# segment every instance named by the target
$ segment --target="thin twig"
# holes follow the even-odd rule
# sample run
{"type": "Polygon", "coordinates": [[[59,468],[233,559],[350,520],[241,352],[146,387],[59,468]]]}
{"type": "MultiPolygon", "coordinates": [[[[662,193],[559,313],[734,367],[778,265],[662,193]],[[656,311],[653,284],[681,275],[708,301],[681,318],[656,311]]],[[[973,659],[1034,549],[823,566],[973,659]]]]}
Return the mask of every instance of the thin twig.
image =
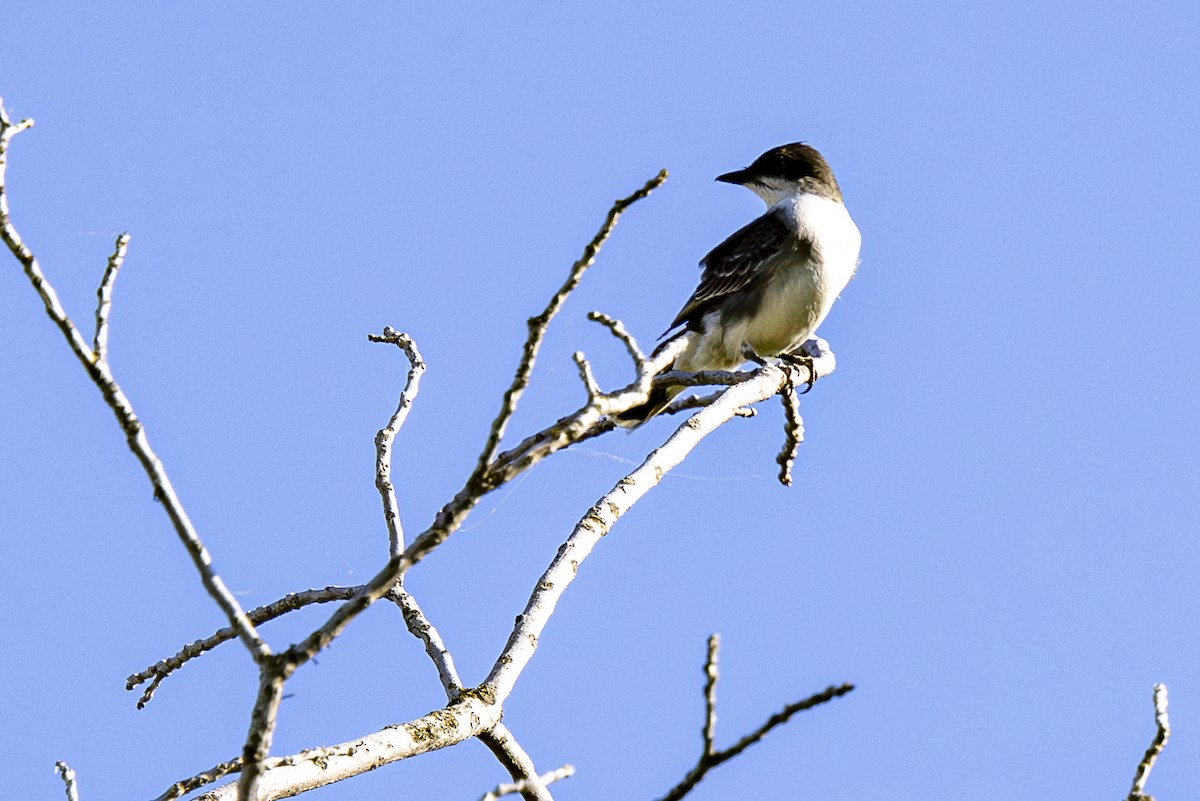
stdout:
{"type": "MultiPolygon", "coordinates": [[[[480,797],[479,801],[494,801],[506,795],[521,793],[527,800],[531,797],[527,794],[535,782],[529,779],[524,779],[509,783],[502,783],[480,797]]],[[[536,782],[543,790],[546,785],[571,777],[575,774],[575,769],[570,763],[536,777],[536,782]]]]}
{"type": "MultiPolygon", "coordinates": [[[[125,690],[133,690],[145,682],[150,681],[136,707],[141,709],[150,701],[162,680],[191,660],[200,656],[221,644],[237,637],[237,632],[231,627],[226,627],[205,638],[197,640],[185,646],[174,655],[128,677],[125,690]]],[[[352,598],[362,590],[362,585],[354,586],[329,586],[319,589],[312,589],[289,594],[280,599],[249,611],[247,615],[254,624],[258,625],[312,604],[344,601],[352,598]]]]}
{"type": "Polygon", "coordinates": [[[799,408],[799,398],[795,388],[795,383],[792,370],[788,369],[784,386],[779,393],[784,411],[784,422],[785,442],[775,461],[780,465],[779,480],[784,486],[792,486],[792,470],[800,445],[804,440],[804,427],[799,408]]]}
{"type": "Polygon", "coordinates": [[[272,652],[261,639],[239,603],[226,587],[213,565],[213,561],[179,499],[164,466],[152,448],[141,421],[137,417],[130,402],[116,381],[106,360],[98,360],[94,351],[64,309],[53,287],[47,280],[36,257],[24,243],[11,221],[7,199],[6,176],[8,147],[14,135],[32,126],[32,119],[12,124],[0,98],[0,237],[23,267],[25,273],[42,302],[46,312],[61,332],[117,419],[126,437],[128,445],[138,459],[154,488],[154,496],[163,506],[179,538],[186,548],[206,590],[222,611],[256,661],[261,664],[272,652]]]}
{"type": "MultiPolygon", "coordinates": [[[[482,796],[480,801],[493,801],[506,795],[518,793],[524,794],[529,784],[528,779],[517,782],[499,784],[492,790],[482,796]]],[[[568,763],[556,769],[548,772],[538,777],[538,782],[544,786],[570,777],[575,774],[575,768],[568,763]]]]}
{"type": "Polygon", "coordinates": [[[305,663],[337,637],[357,616],[387,593],[400,579],[404,571],[412,563],[405,560],[402,550],[403,543],[395,495],[390,479],[392,444],[396,430],[404,422],[418,389],[425,364],[414,342],[406,335],[398,333],[389,327],[371,341],[391,342],[404,350],[410,361],[410,370],[398,406],[389,423],[376,437],[377,451],[377,475],[376,482],[382,496],[389,529],[391,556],[386,565],[351,598],[337,608],[324,625],[314,631],[300,643],[289,648],[284,655],[290,671],[305,663]]]}
{"type": "Polygon", "coordinates": [[[436,628],[428,621],[414,597],[398,584],[388,592],[386,597],[394,602],[401,610],[408,630],[423,643],[427,654],[434,664],[449,701],[457,700],[464,688],[458,674],[452,657],[436,628]]]}
{"type": "MultiPolygon", "coordinates": [[[[663,171],[635,193],[617,202],[609,211],[604,224],[585,249],[582,257],[574,264],[566,282],[552,298],[543,313],[528,320],[529,334],[512,383],[505,393],[499,413],[493,423],[487,440],[475,468],[462,489],[439,512],[432,525],[407,548],[405,554],[406,570],[409,563],[416,564],[461,526],[462,522],[482,497],[503,483],[496,481],[491,468],[507,425],[528,382],[536,355],[548,324],[567,296],[577,285],[583,273],[593,262],[620,215],[633,203],[645,197],[665,180],[667,172],[663,171]]],[[[590,427],[590,422],[580,427],[581,431],[590,427]]]]}
{"type": "Polygon", "coordinates": [[[97,292],[98,302],[96,313],[96,326],[93,344],[94,358],[98,361],[106,361],[107,355],[109,320],[111,309],[113,285],[125,258],[130,238],[128,233],[123,233],[117,237],[113,253],[110,257],[97,292]]]}
{"type": "Polygon", "coordinates": [[[1153,698],[1155,713],[1156,733],[1137,769],[1127,801],[1153,801],[1153,797],[1144,794],[1145,784],[1157,759],[1162,752],[1170,736],[1170,729],[1167,711],[1167,685],[1159,683],[1153,686],[1153,698]]]}
{"type": "Polygon", "coordinates": [[[678,801],[686,796],[705,776],[709,771],[741,754],[746,748],[762,739],[771,730],[785,723],[797,713],[828,702],[852,691],[854,687],[850,684],[843,684],[837,687],[832,686],[821,692],[786,706],[753,731],[740,739],[729,748],[702,754],[695,767],[690,770],[681,781],[658,801],[678,801]]]}
{"type": "Polygon", "coordinates": [[[597,383],[590,365],[584,354],[580,351],[575,351],[573,357],[581,378],[590,401],[602,393],[597,383]]]}
{"type": "Polygon", "coordinates": [[[68,801],[79,801],[79,796],[76,773],[65,761],[56,761],[55,766],[65,786],[66,797],[68,801]]]}
{"type": "Polygon", "coordinates": [[[554,801],[545,785],[559,778],[564,778],[574,773],[574,767],[567,765],[546,775],[548,779],[544,780],[538,774],[532,760],[503,723],[500,723],[490,731],[482,734],[478,737],[493,753],[510,774],[514,782],[500,785],[482,797],[494,799],[507,794],[520,793],[526,801],[554,801]],[[566,769],[565,775],[555,775],[566,769]]]}
{"type": "MultiPolygon", "coordinates": [[[[703,395],[682,395],[673,400],[668,406],[658,413],[659,416],[669,416],[694,409],[703,408],[714,403],[723,393],[719,391],[703,395]]],[[[758,416],[755,407],[743,407],[735,411],[735,416],[746,418],[758,416]]]]}
{"type": "Polygon", "coordinates": [[[704,688],[705,708],[705,721],[703,731],[703,754],[708,757],[715,753],[716,701],[716,688],[719,676],[718,665],[718,655],[720,643],[719,635],[715,633],[708,638],[707,653],[704,670],[706,679],[704,688]]]}
{"type": "Polygon", "coordinates": [[[657,374],[650,385],[654,388],[705,386],[713,385],[720,386],[731,386],[745,381],[754,375],[756,371],[723,371],[715,370],[711,371],[685,372],[681,371],[669,371],[657,374]]]}
{"type": "Polygon", "coordinates": [[[220,763],[209,769],[186,779],[178,781],[167,788],[164,792],[154,799],[154,801],[173,801],[195,790],[213,783],[225,777],[236,773],[240,770],[242,762],[241,757],[220,763]]]}
{"type": "Polygon", "coordinates": [[[627,331],[622,322],[598,311],[588,312],[587,318],[604,326],[618,339],[623,343],[634,364],[636,372],[640,374],[645,371],[646,357],[633,336],[627,331]]]}
{"type": "Polygon", "coordinates": [[[634,193],[615,202],[607,214],[604,222],[581,256],[572,266],[567,279],[540,314],[528,320],[528,334],[519,363],[512,382],[504,395],[500,411],[493,423],[487,440],[477,463],[474,475],[481,476],[496,455],[506,427],[515,411],[520,398],[528,382],[547,327],[572,291],[576,288],[584,273],[594,262],[600,250],[625,210],[638,201],[646,197],[665,182],[668,171],[662,170],[634,193]]]}
{"type": "MultiPolygon", "coordinates": [[[[513,380],[503,397],[501,408],[491,427],[489,434],[476,465],[463,487],[438,513],[433,523],[405,549],[402,572],[425,557],[456,531],[482,497],[503,484],[493,469],[503,434],[521,396],[528,384],[534,361],[549,323],[569,294],[577,285],[585,270],[590,266],[621,215],[630,205],[645,197],[664,182],[667,176],[665,169],[633,194],[615,203],[609,211],[605,221],[594,238],[585,248],[582,256],[573,266],[565,283],[555,294],[541,314],[528,320],[529,333],[513,380]]],[[[588,430],[603,415],[593,409],[587,416],[593,419],[578,422],[578,433],[588,430]]]]}
{"type": "Polygon", "coordinates": [[[381,496],[389,538],[389,553],[396,558],[404,551],[403,529],[399,517],[398,504],[391,475],[393,443],[398,430],[404,424],[419,389],[420,379],[426,369],[426,365],[414,341],[407,335],[396,331],[390,327],[386,327],[381,335],[369,335],[369,341],[394,344],[404,351],[410,364],[405,386],[401,393],[396,410],[387,423],[377,434],[375,440],[377,454],[376,463],[376,486],[381,496]]]}
{"type": "MultiPolygon", "coordinates": [[[[257,624],[306,605],[340,600],[349,602],[292,654],[293,669],[318,651],[360,612],[388,590],[395,583],[396,571],[385,568],[371,584],[354,587],[331,587],[292,594],[250,613],[250,619],[257,624]],[[299,654],[315,648],[306,657],[298,658],[299,654]]],[[[425,368],[425,364],[415,343],[406,335],[397,332],[389,327],[380,335],[371,335],[370,340],[395,344],[404,351],[410,362],[410,370],[396,410],[385,427],[376,435],[376,485],[380,492],[389,531],[389,540],[394,550],[402,544],[402,533],[391,475],[392,447],[396,433],[405,420],[419,388],[419,380],[425,368]]],[[[176,655],[130,677],[127,682],[127,689],[131,689],[152,678],[138,705],[141,709],[150,699],[164,677],[184,663],[229,639],[230,632],[226,629],[186,647],[176,655]]],[[[395,555],[389,564],[399,563],[399,557],[395,555]]]]}

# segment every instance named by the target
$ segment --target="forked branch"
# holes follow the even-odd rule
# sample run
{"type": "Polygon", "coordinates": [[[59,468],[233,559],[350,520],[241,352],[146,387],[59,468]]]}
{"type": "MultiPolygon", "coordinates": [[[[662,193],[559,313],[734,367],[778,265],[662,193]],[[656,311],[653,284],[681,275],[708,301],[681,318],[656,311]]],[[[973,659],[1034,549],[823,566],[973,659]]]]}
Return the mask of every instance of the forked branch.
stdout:
{"type": "Polygon", "coordinates": [[[32,251],[24,242],[11,220],[6,182],[8,149],[14,136],[33,126],[32,119],[12,123],[0,98],[0,237],[21,265],[34,290],[42,301],[47,314],[55,324],[116,417],[128,443],[154,488],[154,496],[163,506],[179,538],[184,545],[209,595],[213,598],[256,661],[261,664],[271,652],[234,596],[229,592],[213,565],[213,560],[197,533],[179,498],[163,464],[152,448],[147,435],[130,402],[117,382],[107,362],[107,321],[110,310],[112,282],[124,258],[128,237],[124,233],[119,237],[98,291],[99,304],[96,311],[97,328],[93,342],[89,344],[65,310],[32,251]]]}
{"type": "Polygon", "coordinates": [[[709,638],[704,670],[705,674],[704,696],[705,702],[705,721],[703,729],[703,746],[697,763],[676,786],[658,801],[679,801],[695,788],[710,770],[739,755],[747,748],[760,740],[773,729],[786,723],[797,713],[823,704],[852,691],[854,687],[850,684],[831,686],[821,692],[790,704],[771,716],[762,724],[726,749],[715,748],[716,700],[715,690],[718,678],[717,658],[719,647],[719,637],[715,634],[709,638]]]}
{"type": "MultiPolygon", "coordinates": [[[[620,321],[596,311],[589,315],[622,343],[636,368],[633,383],[612,392],[602,391],[582,353],[575,359],[588,396],[585,405],[504,452],[499,447],[529,381],[548,326],[597,256],[623,211],[664,183],[665,170],[615,205],[543,311],[530,319],[521,357],[475,466],[463,488],[439,513],[430,527],[406,546],[392,473],[393,443],[416,397],[425,365],[413,340],[389,327],[370,339],[399,347],[409,360],[408,376],[394,412],[376,437],[376,484],[384,511],[390,559],[366,584],[295,593],[247,614],[224,586],[130,403],[114,377],[107,358],[114,283],[127,255],[129,235],[118,236],[96,293],[95,330],[90,343],[67,314],[36,259],[11,222],[5,181],[8,149],[13,137],[33,124],[29,119],[13,124],[0,101],[0,238],[17,258],[51,318],[113,412],[208,591],[225,614],[230,626],[129,679],[129,689],[149,681],[138,707],[148,701],[163,678],[193,658],[236,636],[249,648],[259,668],[259,691],[241,756],[172,786],[161,798],[172,799],[239,772],[239,782],[216,789],[203,798],[272,799],[286,797],[474,737],[487,744],[514,780],[493,790],[485,798],[516,792],[529,801],[551,801],[546,785],[573,773],[569,765],[543,775],[501,721],[504,704],[530,659],[559,599],[602,536],[706,436],[733,416],[746,415],[752,405],[784,390],[788,441],[779,461],[786,481],[802,431],[791,388],[803,368],[769,365],[748,373],[660,374],[686,345],[687,333],[647,357],[620,321]],[[719,384],[727,388],[702,398],[677,399],[668,412],[698,409],[658,449],[602,496],[577,524],[540,578],[484,683],[475,688],[464,687],[447,646],[402,583],[403,574],[456,531],[481,498],[559,450],[613,429],[611,416],[645,402],[654,386],[719,384]],[[365,608],[386,596],[401,609],[408,630],[423,643],[448,699],[445,706],[416,719],[340,744],[273,758],[268,756],[285,681],[343,631],[365,608]],[[299,643],[276,655],[261,638],[256,626],[305,605],[341,601],[327,620],[299,643]]],[[[713,767],[729,759],[798,712],[850,691],[850,685],[835,687],[788,706],[726,750],[715,747],[715,692],[717,677],[717,639],[712,638],[706,667],[704,748],[698,768],[668,798],[681,797],[713,767]]],[[[58,763],[70,798],[76,792],[73,772],[58,763]]],[[[814,360],[809,379],[819,374],[814,360]]]]}

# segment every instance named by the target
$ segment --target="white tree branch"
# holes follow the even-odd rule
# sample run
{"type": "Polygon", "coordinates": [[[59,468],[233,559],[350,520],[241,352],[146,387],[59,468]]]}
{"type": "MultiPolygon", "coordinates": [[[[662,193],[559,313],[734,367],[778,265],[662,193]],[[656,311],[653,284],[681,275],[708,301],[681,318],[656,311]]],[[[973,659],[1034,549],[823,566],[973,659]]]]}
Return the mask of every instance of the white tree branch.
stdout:
{"type": "Polygon", "coordinates": [[[79,801],[79,796],[76,773],[65,761],[57,761],[55,766],[65,786],[65,790],[67,801],[79,801]]]}
{"type": "MultiPolygon", "coordinates": [[[[294,755],[264,760],[265,772],[259,780],[259,801],[273,801],[337,782],[403,759],[454,745],[493,728],[500,721],[501,709],[476,692],[467,690],[459,700],[407,723],[390,726],[366,736],[332,746],[307,750],[294,755]]],[[[229,784],[199,797],[196,801],[232,801],[236,796],[236,785],[229,784]]],[[[179,797],[163,795],[162,801],[179,797]]]]}
{"type": "Polygon", "coordinates": [[[426,369],[426,365],[415,343],[408,335],[397,332],[390,327],[386,327],[381,335],[369,335],[369,341],[394,344],[404,351],[410,364],[405,386],[401,393],[397,408],[385,427],[376,434],[376,486],[381,496],[389,537],[389,553],[397,558],[404,550],[404,540],[394,485],[391,477],[393,443],[399,428],[404,424],[419,389],[420,379],[426,369]]]}
{"type": "Polygon", "coordinates": [[[665,182],[668,171],[662,170],[630,196],[616,201],[610,209],[603,224],[569,272],[568,278],[552,298],[542,313],[528,320],[529,333],[523,349],[523,354],[511,384],[504,394],[500,411],[494,422],[476,467],[475,475],[482,475],[497,453],[507,424],[515,412],[519,399],[528,385],[530,376],[547,327],[569,295],[578,285],[584,273],[593,263],[624,211],[639,200],[643,199],[665,182]]]}
{"type": "Polygon", "coordinates": [[[428,620],[414,598],[402,586],[398,585],[391,589],[387,595],[401,610],[408,630],[423,643],[427,654],[435,666],[440,680],[449,701],[457,700],[464,688],[456,670],[453,659],[437,630],[428,620]]]}
{"type": "Polygon", "coordinates": [[[97,292],[98,302],[96,313],[96,325],[93,343],[94,358],[98,361],[104,361],[107,357],[108,329],[111,310],[113,286],[118,272],[124,261],[130,237],[127,233],[122,233],[116,240],[113,254],[110,257],[97,292]]]}
{"type": "MultiPolygon", "coordinates": [[[[163,506],[178,536],[188,552],[206,590],[218,605],[256,661],[261,664],[271,653],[240,605],[226,587],[213,566],[211,556],[200,539],[176,492],[163,464],[152,448],[143,426],[113,375],[106,358],[100,358],[84,338],[63,307],[53,287],[46,278],[36,257],[24,243],[11,220],[7,195],[6,175],[8,149],[13,136],[33,125],[32,119],[12,124],[0,98],[0,237],[22,266],[27,277],[42,301],[47,314],[56,325],[113,412],[126,436],[128,445],[140,462],[154,488],[154,496],[163,506]]],[[[110,259],[110,268],[105,274],[110,288],[116,272],[110,259]]],[[[118,241],[114,257],[123,257],[122,236],[118,241]]]]}
{"type": "Polygon", "coordinates": [[[1152,742],[1138,766],[1127,801],[1154,801],[1153,797],[1144,794],[1144,789],[1150,773],[1157,759],[1162,752],[1170,736],[1170,728],[1167,711],[1167,689],[1165,684],[1154,684],[1153,699],[1155,712],[1156,732],[1152,742]]]}
{"type": "MultiPolygon", "coordinates": [[[[395,411],[376,437],[376,481],[388,531],[390,559],[365,585],[298,592],[247,614],[223,584],[129,402],[113,376],[107,357],[113,286],[126,255],[129,235],[118,237],[97,291],[96,328],[90,346],[67,313],[10,219],[5,181],[9,143],[33,121],[12,123],[0,101],[0,237],[17,258],[46,309],[116,417],[209,592],[231,625],[129,679],[128,689],[150,682],[137,706],[142,707],[167,675],[198,655],[235,636],[250,650],[259,668],[259,691],[241,756],[172,786],[160,798],[173,799],[239,772],[238,780],[202,797],[262,801],[296,795],[393,762],[477,737],[490,748],[515,781],[495,788],[485,799],[516,791],[530,801],[553,801],[545,785],[574,772],[569,765],[539,777],[533,761],[500,720],[505,702],[530,659],[558,601],[600,538],[711,431],[786,387],[788,397],[798,368],[769,365],[750,373],[659,374],[686,347],[690,333],[672,339],[647,358],[621,322],[596,311],[588,315],[620,340],[634,363],[637,378],[627,386],[607,394],[600,389],[584,356],[577,353],[575,360],[588,395],[586,405],[503,453],[499,451],[506,429],[528,384],[548,325],[589,268],[624,210],[664,183],[666,171],[611,207],[603,224],[541,314],[530,319],[521,359],[472,473],[459,493],[440,511],[429,528],[406,546],[392,474],[394,441],[416,397],[425,365],[413,340],[389,327],[371,341],[391,343],[405,352],[410,368],[395,411]],[[559,450],[613,429],[611,416],[645,402],[652,387],[715,384],[729,387],[705,398],[677,400],[670,411],[699,408],[668,440],[602,497],[577,524],[536,585],[505,646],[482,685],[465,690],[446,644],[402,585],[403,574],[456,531],[481,498],[559,450]],[[353,741],[272,759],[269,753],[286,679],[343,631],[365,608],[386,596],[401,609],[408,630],[422,641],[447,695],[448,704],[415,720],[389,727],[353,741]],[[304,605],[342,601],[321,627],[282,653],[274,655],[255,626],[304,605]]],[[[798,711],[849,691],[849,684],[789,706],[730,748],[719,752],[714,745],[718,642],[713,635],[706,664],[704,747],[698,775],[735,755],[798,711]]],[[[794,402],[784,399],[788,438],[780,463],[787,478],[801,430],[794,402]]],[[[61,762],[59,769],[71,797],[75,775],[61,762]]],[[[809,377],[815,380],[819,370],[814,359],[809,377]]]]}
{"type": "Polygon", "coordinates": [[[639,376],[646,371],[646,357],[633,336],[627,331],[622,322],[598,311],[588,312],[587,318],[604,326],[618,339],[623,343],[634,364],[635,370],[639,376]]]}
{"type": "Polygon", "coordinates": [[[776,460],[780,467],[779,480],[784,486],[792,485],[792,468],[798,453],[799,447],[804,438],[804,427],[799,408],[799,400],[791,370],[789,370],[786,384],[779,394],[784,412],[785,443],[776,460]]]}
{"type": "Polygon", "coordinates": [[[488,691],[499,705],[503,703],[536,650],[538,640],[563,593],[576,577],[579,567],[599,541],[626,511],[662,480],[663,476],[683,460],[702,439],[733,416],[739,408],[768,398],[780,389],[784,378],[784,369],[771,365],[756,370],[751,378],[726,390],[719,399],[684,422],[663,445],[654,451],[633,471],[623,478],[607,493],[599,499],[575,527],[542,576],[517,622],[503,651],[480,689],[488,691]]]}
{"type": "Polygon", "coordinates": [[[619,218],[628,207],[647,196],[666,180],[667,174],[665,169],[633,194],[616,202],[610,209],[602,226],[571,269],[567,279],[551,299],[542,313],[528,320],[528,336],[513,380],[503,397],[500,410],[492,425],[476,465],[463,488],[439,511],[432,525],[409,545],[404,554],[403,572],[426,556],[456,531],[480,499],[503,482],[497,482],[493,467],[506,428],[529,381],[531,373],[547,327],[569,295],[577,286],[587,268],[591,266],[619,218]]]}
{"type": "Polygon", "coordinates": [[[524,750],[503,723],[498,723],[491,731],[482,733],[479,738],[493,753],[510,774],[514,782],[501,784],[482,797],[486,798],[498,798],[504,795],[518,793],[527,801],[554,801],[546,786],[553,781],[573,775],[574,767],[567,765],[547,774],[545,779],[538,774],[532,759],[524,750]]]}
{"type": "MultiPolygon", "coordinates": [[[[221,644],[237,637],[237,632],[231,627],[226,627],[205,638],[197,640],[185,646],[174,655],[128,677],[125,690],[132,690],[146,682],[150,682],[137,704],[138,709],[143,708],[152,698],[162,680],[191,660],[198,657],[221,644]]],[[[254,624],[258,625],[312,604],[347,600],[356,596],[363,589],[362,585],[352,586],[330,586],[291,593],[278,600],[251,610],[246,614],[254,624]]]]}
{"type": "Polygon", "coordinates": [[[251,716],[251,722],[243,750],[241,770],[237,785],[237,797],[239,801],[259,801],[259,784],[264,771],[263,761],[267,758],[277,721],[278,709],[281,702],[285,683],[293,668],[288,665],[285,654],[271,659],[260,669],[260,687],[251,716]]]}
{"type": "MultiPolygon", "coordinates": [[[[524,795],[530,783],[527,779],[511,783],[502,783],[480,797],[480,801],[494,801],[506,795],[519,793],[524,795]]],[[[543,786],[573,776],[575,772],[575,768],[571,764],[567,764],[537,777],[537,781],[543,786]]]]}

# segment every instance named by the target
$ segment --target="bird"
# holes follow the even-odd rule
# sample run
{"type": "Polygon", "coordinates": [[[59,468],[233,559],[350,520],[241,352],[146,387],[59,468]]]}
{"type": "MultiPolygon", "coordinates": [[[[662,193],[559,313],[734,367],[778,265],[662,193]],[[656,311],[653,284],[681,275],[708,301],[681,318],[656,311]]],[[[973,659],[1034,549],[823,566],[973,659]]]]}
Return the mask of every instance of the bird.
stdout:
{"type": "MultiPolygon", "coordinates": [[[[862,235],[847,210],[835,175],[824,157],[814,147],[798,142],[769,149],[746,168],[719,175],[716,181],[744,186],[764,200],[768,211],[727,238],[699,262],[703,272],[698,286],[660,338],[670,336],[663,346],[682,336],[689,337],[683,351],[666,369],[682,371],[733,370],[747,361],[789,356],[814,335],[858,267],[862,235]]],[[[647,402],[616,415],[616,423],[632,429],[661,412],[683,387],[652,389],[647,402]]]]}

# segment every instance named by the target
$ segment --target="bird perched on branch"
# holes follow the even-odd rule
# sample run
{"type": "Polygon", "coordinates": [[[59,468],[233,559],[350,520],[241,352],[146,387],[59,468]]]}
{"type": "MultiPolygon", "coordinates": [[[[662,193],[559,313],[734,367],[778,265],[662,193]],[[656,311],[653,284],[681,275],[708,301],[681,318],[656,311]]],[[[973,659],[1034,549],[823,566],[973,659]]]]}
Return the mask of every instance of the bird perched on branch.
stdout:
{"type": "MultiPolygon", "coordinates": [[[[816,149],[800,142],[769,149],[747,168],[720,175],[716,180],[748,187],[769,206],[766,213],[726,239],[699,262],[703,269],[700,284],[664,334],[690,338],[683,352],[668,369],[684,371],[732,370],[748,360],[790,355],[813,335],[858,266],[861,234],[844,206],[842,194],[830,166],[816,149]]],[[[618,423],[633,428],[661,411],[682,388],[674,387],[652,390],[648,402],[617,415],[618,423]]]]}

